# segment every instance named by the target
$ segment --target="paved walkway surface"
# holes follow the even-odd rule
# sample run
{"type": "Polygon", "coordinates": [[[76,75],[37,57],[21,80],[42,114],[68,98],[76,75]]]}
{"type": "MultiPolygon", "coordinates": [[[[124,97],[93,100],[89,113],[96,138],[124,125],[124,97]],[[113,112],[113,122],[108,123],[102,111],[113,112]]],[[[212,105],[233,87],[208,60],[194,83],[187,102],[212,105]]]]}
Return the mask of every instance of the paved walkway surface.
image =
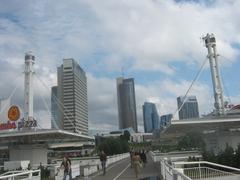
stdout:
{"type": "MultiPolygon", "coordinates": [[[[102,175],[102,172],[99,172],[88,177],[82,177],[79,179],[86,180],[136,180],[137,178],[135,176],[133,168],[130,167],[130,158],[128,158],[118,162],[107,168],[107,171],[105,175],[102,175]]],[[[139,177],[138,179],[140,179],[151,176],[158,176],[159,174],[159,170],[156,164],[152,161],[150,157],[148,155],[148,162],[145,167],[141,168],[140,171],[139,177]]]]}

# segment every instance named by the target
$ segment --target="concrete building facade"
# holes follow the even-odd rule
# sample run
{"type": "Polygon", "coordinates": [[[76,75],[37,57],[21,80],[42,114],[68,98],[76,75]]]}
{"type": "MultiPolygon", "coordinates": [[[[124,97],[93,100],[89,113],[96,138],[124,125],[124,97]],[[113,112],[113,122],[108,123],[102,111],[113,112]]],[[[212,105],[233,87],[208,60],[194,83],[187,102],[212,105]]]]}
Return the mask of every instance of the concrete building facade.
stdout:
{"type": "MultiPolygon", "coordinates": [[[[63,64],[57,69],[58,73],[58,85],[56,89],[54,87],[52,90],[52,95],[57,93],[57,99],[52,98],[52,106],[53,104],[52,110],[54,110],[54,106],[57,105],[57,112],[52,113],[52,117],[57,117],[58,121],[55,121],[55,125],[59,125],[60,130],[62,128],[65,130],[86,135],[88,134],[88,114],[87,91],[87,78],[85,73],[78,63],[73,59],[63,59],[63,64]],[[54,100],[58,100],[55,103],[54,100]]],[[[51,119],[54,120],[54,118],[51,119]]]]}
{"type": "Polygon", "coordinates": [[[132,127],[135,132],[138,132],[137,121],[136,105],[135,94],[134,80],[133,78],[125,79],[121,77],[119,78],[117,78],[117,90],[118,104],[119,124],[119,129],[123,129],[132,127]]]}
{"type": "Polygon", "coordinates": [[[177,103],[179,111],[179,117],[180,121],[182,119],[188,119],[199,118],[199,114],[198,103],[196,96],[191,96],[183,97],[185,96],[181,96],[177,98],[177,103]]]}

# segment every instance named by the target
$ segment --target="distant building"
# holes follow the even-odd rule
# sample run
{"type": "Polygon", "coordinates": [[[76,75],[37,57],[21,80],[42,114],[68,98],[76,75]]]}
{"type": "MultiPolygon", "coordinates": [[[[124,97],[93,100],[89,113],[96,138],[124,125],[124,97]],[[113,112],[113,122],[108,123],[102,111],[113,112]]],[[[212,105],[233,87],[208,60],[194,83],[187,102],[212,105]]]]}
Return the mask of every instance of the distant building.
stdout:
{"type": "Polygon", "coordinates": [[[139,131],[138,130],[137,125],[136,104],[135,95],[134,78],[124,79],[121,77],[119,78],[117,78],[117,90],[118,104],[119,124],[119,129],[123,129],[132,127],[135,132],[139,131]]]}
{"type": "Polygon", "coordinates": [[[171,121],[171,125],[163,131],[162,131],[159,139],[161,144],[176,145],[184,136],[188,134],[195,133],[200,134],[204,141],[205,141],[206,147],[205,147],[207,151],[211,151],[215,153],[219,153],[219,151],[224,151],[227,146],[231,147],[236,150],[240,142],[240,117],[218,117],[214,116],[216,117],[205,118],[194,120],[196,119],[188,120],[175,120],[171,121]]]}
{"type": "Polygon", "coordinates": [[[150,142],[154,139],[153,134],[154,133],[133,133],[135,134],[131,134],[130,141],[130,142],[137,143],[146,142],[150,142]]]}
{"type": "Polygon", "coordinates": [[[199,113],[198,104],[196,96],[187,96],[185,100],[184,96],[181,96],[177,98],[178,109],[181,108],[179,112],[179,117],[180,121],[182,119],[188,119],[199,118],[199,113]]]}
{"type": "Polygon", "coordinates": [[[154,103],[146,102],[145,102],[143,106],[143,115],[144,125],[144,129],[145,133],[150,133],[154,131],[155,129],[159,129],[159,117],[156,106],[154,103]]]}
{"type": "Polygon", "coordinates": [[[160,129],[162,129],[169,126],[171,123],[172,117],[173,119],[173,114],[165,114],[167,115],[162,115],[160,118],[160,129]]]}
{"type": "Polygon", "coordinates": [[[53,87],[52,92],[52,120],[56,119],[54,124],[52,121],[53,128],[57,125],[60,129],[62,128],[65,130],[86,135],[88,134],[88,114],[87,91],[87,80],[86,75],[84,71],[74,59],[63,59],[63,64],[57,69],[58,73],[58,84],[57,88],[53,87]],[[55,99],[54,97],[57,93],[57,98],[55,99]]]}

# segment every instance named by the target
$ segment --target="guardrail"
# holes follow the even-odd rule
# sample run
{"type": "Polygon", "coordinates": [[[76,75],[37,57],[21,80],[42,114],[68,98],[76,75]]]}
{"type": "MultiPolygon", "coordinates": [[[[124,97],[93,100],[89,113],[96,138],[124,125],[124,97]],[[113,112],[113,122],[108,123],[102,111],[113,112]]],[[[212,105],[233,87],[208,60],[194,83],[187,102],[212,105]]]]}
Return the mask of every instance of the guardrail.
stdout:
{"type": "Polygon", "coordinates": [[[162,159],[160,162],[160,172],[164,180],[192,180],[191,178],[186,175],[182,172],[182,169],[179,169],[175,168],[166,161],[168,160],[162,159]]]}
{"type": "Polygon", "coordinates": [[[174,162],[173,165],[176,168],[182,168],[185,175],[186,175],[192,179],[216,179],[228,179],[226,180],[240,179],[240,169],[223,165],[205,161],[197,161],[195,162],[174,162]]]}
{"type": "Polygon", "coordinates": [[[9,171],[5,173],[0,175],[0,179],[3,180],[13,180],[17,179],[20,180],[18,179],[25,180],[41,180],[41,171],[39,170],[29,170],[25,171],[9,171]]]}
{"type": "Polygon", "coordinates": [[[194,168],[184,168],[184,174],[185,174],[192,179],[202,179],[215,178],[220,177],[233,176],[237,176],[236,174],[228,172],[215,169],[207,167],[199,167],[201,168],[196,167],[194,168]]]}
{"type": "MultiPolygon", "coordinates": [[[[72,160],[72,166],[71,164],[72,172],[72,176],[73,178],[79,176],[88,176],[102,169],[100,159],[99,161],[99,157],[95,157],[93,158],[86,158],[79,160],[72,160]]],[[[130,156],[130,154],[128,153],[123,153],[125,154],[121,154],[110,156],[107,157],[106,167],[107,167],[112,164],[126,158],[130,156]]],[[[58,173],[57,172],[57,168],[60,167],[60,163],[62,162],[57,162],[59,163],[51,166],[48,165],[49,168],[50,166],[50,175],[51,177],[55,177],[56,180],[61,179],[62,179],[63,175],[63,170],[59,170],[61,171],[58,173]]]]}
{"type": "Polygon", "coordinates": [[[218,164],[205,161],[183,162],[173,162],[168,159],[161,154],[161,157],[155,157],[159,155],[152,152],[151,151],[151,156],[153,160],[157,160],[155,162],[159,163],[160,168],[160,172],[164,180],[190,180],[199,179],[210,180],[239,180],[240,178],[240,169],[235,168],[218,164]]]}

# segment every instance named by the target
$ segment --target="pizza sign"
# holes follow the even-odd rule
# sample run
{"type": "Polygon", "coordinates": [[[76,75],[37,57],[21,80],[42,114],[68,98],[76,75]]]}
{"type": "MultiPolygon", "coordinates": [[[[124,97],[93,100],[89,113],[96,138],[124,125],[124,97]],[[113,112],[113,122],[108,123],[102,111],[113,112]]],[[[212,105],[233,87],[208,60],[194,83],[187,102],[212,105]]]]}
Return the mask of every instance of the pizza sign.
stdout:
{"type": "Polygon", "coordinates": [[[9,110],[8,111],[8,119],[11,121],[17,121],[20,117],[20,111],[18,106],[11,106],[9,110]]]}

